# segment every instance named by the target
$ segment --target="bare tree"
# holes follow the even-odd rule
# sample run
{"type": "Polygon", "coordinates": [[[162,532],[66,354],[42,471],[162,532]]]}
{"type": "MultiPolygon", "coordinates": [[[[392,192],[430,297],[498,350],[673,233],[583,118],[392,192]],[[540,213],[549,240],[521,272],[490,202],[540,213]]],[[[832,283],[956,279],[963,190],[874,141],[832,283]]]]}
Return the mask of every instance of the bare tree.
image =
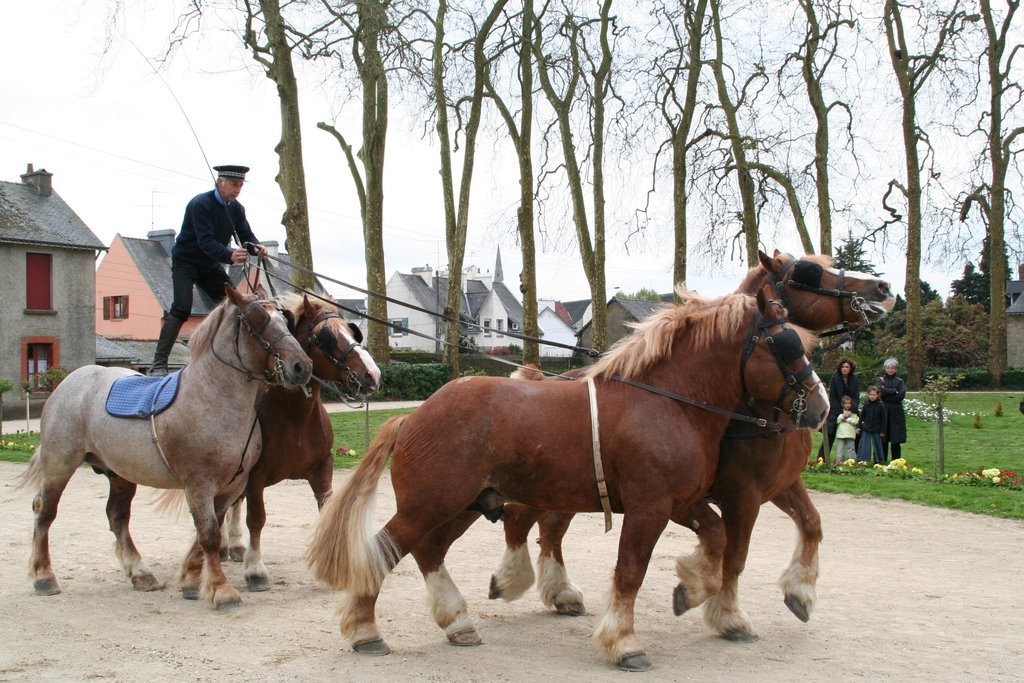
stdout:
{"type": "Polygon", "coordinates": [[[359,198],[363,230],[368,289],[371,293],[368,302],[369,324],[367,350],[379,362],[386,362],[390,357],[387,325],[379,321],[387,318],[387,301],[379,295],[387,291],[383,241],[384,169],[389,110],[388,61],[400,61],[403,55],[414,55],[404,43],[401,33],[402,16],[390,17],[389,12],[396,11],[393,0],[348,0],[338,3],[321,0],[324,7],[337,21],[345,34],[338,39],[347,42],[360,84],[362,109],[361,148],[355,151],[342,132],[331,124],[320,121],[317,125],[335,138],[342,150],[359,198]]]}
{"type": "Polygon", "coordinates": [[[561,143],[562,159],[572,207],[573,221],[582,263],[591,293],[593,345],[598,352],[608,349],[605,259],[605,197],[604,175],[606,124],[606,107],[611,94],[612,51],[610,35],[614,20],[611,14],[612,0],[601,0],[598,18],[580,18],[564,3],[556,14],[548,15],[549,4],[539,13],[535,28],[533,49],[542,89],[554,111],[561,143]],[[584,193],[584,173],[580,156],[590,159],[593,231],[592,235],[584,193]],[[573,126],[573,109],[582,110],[580,129],[589,132],[589,137],[579,141],[573,126]],[[596,25],[597,36],[590,35],[596,25]]]}
{"type": "MultiPolygon", "coordinates": [[[[853,20],[845,15],[842,2],[835,0],[798,0],[806,20],[805,35],[802,44],[786,59],[799,62],[809,104],[815,119],[813,174],[816,192],[818,216],[820,254],[832,255],[832,224],[829,167],[830,155],[830,132],[829,117],[832,110],[841,109],[851,118],[849,105],[841,100],[826,101],[823,85],[827,72],[837,55],[840,31],[844,28],[853,28],[853,20]]],[[[805,251],[812,253],[805,242],[805,251]]]]}
{"type": "Polygon", "coordinates": [[[478,134],[483,110],[484,86],[491,63],[486,51],[488,36],[504,10],[508,0],[496,0],[482,23],[468,43],[472,51],[472,91],[467,97],[453,101],[445,87],[446,20],[448,5],[447,0],[439,0],[433,20],[434,33],[432,45],[432,86],[437,118],[436,125],[440,150],[441,178],[449,277],[445,314],[450,321],[445,336],[444,358],[451,366],[453,379],[460,375],[458,345],[459,337],[459,317],[462,295],[462,274],[469,217],[470,196],[478,134]],[[450,131],[449,108],[457,114],[460,130],[464,124],[460,109],[468,104],[469,109],[464,125],[463,159],[457,207],[455,197],[452,155],[454,149],[450,131]]]}
{"type": "Polygon", "coordinates": [[[282,15],[279,0],[259,0],[258,10],[250,0],[244,2],[246,15],[243,39],[253,58],[264,70],[265,75],[277,85],[281,122],[281,138],[275,149],[279,159],[279,172],[276,179],[284,197],[286,206],[282,221],[286,231],[287,247],[291,262],[302,268],[292,270],[292,284],[312,291],[314,285],[312,253],[310,243],[308,205],[303,159],[298,88],[291,54],[298,40],[308,40],[308,35],[301,35],[286,22],[282,15]]]}
{"type": "Polygon", "coordinates": [[[688,221],[687,215],[689,194],[688,181],[689,168],[688,155],[690,148],[702,137],[692,140],[691,135],[698,109],[698,88],[703,64],[702,49],[707,33],[707,0],[682,0],[677,8],[669,9],[668,4],[655,6],[653,13],[656,21],[663,22],[672,41],[668,49],[651,62],[657,85],[657,109],[669,129],[671,150],[673,226],[674,244],[673,269],[673,283],[684,283],[687,278],[688,221]]]}
{"type": "Polygon", "coordinates": [[[759,235],[756,201],[756,188],[747,149],[753,145],[753,140],[741,133],[739,119],[739,110],[746,103],[754,84],[767,78],[762,64],[755,64],[754,69],[739,88],[735,96],[730,89],[723,49],[724,38],[722,29],[721,0],[710,0],[713,34],[715,51],[711,66],[717,88],[718,99],[727,129],[719,134],[729,142],[731,159],[728,168],[736,173],[742,208],[740,219],[748,267],[753,267],[758,263],[759,235]]]}
{"type": "Polygon", "coordinates": [[[905,157],[906,185],[895,179],[890,180],[882,204],[893,216],[892,223],[902,218],[889,203],[891,194],[897,190],[906,200],[907,248],[905,291],[907,306],[907,384],[914,389],[921,387],[924,365],[924,353],[921,319],[921,285],[922,167],[918,145],[928,145],[928,137],[918,122],[917,107],[919,94],[927,81],[940,67],[950,43],[963,29],[967,16],[961,8],[960,0],[953,0],[951,9],[937,13],[938,31],[922,37],[931,41],[931,45],[916,53],[911,44],[903,18],[904,9],[910,9],[919,17],[923,17],[926,8],[894,0],[886,0],[883,18],[892,66],[897,80],[901,99],[901,128],[905,157]]]}
{"type": "MultiPolygon", "coordinates": [[[[525,336],[539,337],[539,327],[537,319],[536,256],[534,230],[534,177],[532,147],[533,105],[533,67],[531,43],[535,20],[533,0],[524,0],[517,32],[511,18],[502,26],[507,35],[503,41],[503,49],[517,51],[518,59],[514,71],[519,84],[518,92],[511,92],[504,97],[500,94],[490,71],[485,74],[485,91],[497,108],[516,151],[519,173],[520,199],[517,211],[517,225],[524,270],[520,275],[520,290],[523,296],[523,323],[525,336]],[[518,102],[518,117],[510,105],[514,101],[518,102]]],[[[527,363],[539,363],[539,346],[536,341],[526,340],[524,344],[523,360],[527,363]]]]}
{"type": "Polygon", "coordinates": [[[986,38],[986,47],[981,57],[984,61],[982,72],[987,75],[989,90],[989,106],[976,127],[987,139],[987,154],[985,160],[990,170],[989,178],[971,191],[963,201],[960,213],[961,220],[966,220],[972,206],[977,205],[983,221],[987,228],[990,270],[989,275],[990,288],[989,369],[996,384],[1001,386],[1007,363],[1006,326],[1006,290],[1005,231],[1008,191],[1006,182],[1011,160],[1020,152],[1013,145],[1024,132],[1020,126],[1005,131],[1008,115],[1021,101],[1022,85],[1011,78],[1013,60],[1022,45],[1012,45],[1007,53],[1007,42],[1019,2],[1008,0],[1001,21],[993,10],[991,0],[980,0],[980,10],[986,38]]]}

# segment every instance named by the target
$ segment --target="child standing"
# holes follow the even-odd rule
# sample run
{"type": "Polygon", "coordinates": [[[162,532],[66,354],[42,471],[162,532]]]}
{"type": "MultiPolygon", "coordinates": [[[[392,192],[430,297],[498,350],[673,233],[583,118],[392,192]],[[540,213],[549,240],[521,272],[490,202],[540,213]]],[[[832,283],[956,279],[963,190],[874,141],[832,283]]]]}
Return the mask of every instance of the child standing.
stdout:
{"type": "Polygon", "coordinates": [[[837,452],[837,459],[844,462],[855,457],[855,445],[856,434],[859,417],[854,411],[853,398],[849,396],[842,396],[842,413],[837,416],[836,438],[837,452]]]}
{"type": "Polygon", "coordinates": [[[877,387],[872,386],[868,392],[868,398],[861,410],[859,423],[861,438],[858,456],[858,460],[868,462],[872,460],[878,464],[885,464],[885,453],[882,447],[883,430],[886,424],[886,416],[885,407],[880,398],[880,394],[877,387]]]}

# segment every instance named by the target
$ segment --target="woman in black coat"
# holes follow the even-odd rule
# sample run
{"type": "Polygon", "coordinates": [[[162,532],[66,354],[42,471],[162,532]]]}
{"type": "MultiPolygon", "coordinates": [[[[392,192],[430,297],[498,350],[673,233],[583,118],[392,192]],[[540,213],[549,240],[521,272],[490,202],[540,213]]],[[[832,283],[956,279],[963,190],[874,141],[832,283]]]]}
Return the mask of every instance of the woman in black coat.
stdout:
{"type": "MultiPolygon", "coordinates": [[[[835,436],[837,425],[837,417],[842,411],[842,398],[849,395],[852,399],[855,412],[859,403],[860,392],[857,379],[855,375],[856,364],[850,358],[844,357],[840,361],[829,382],[829,395],[830,407],[827,419],[827,433],[828,447],[830,452],[835,436]]],[[[818,455],[823,458],[825,454],[825,445],[823,442],[818,455]]]]}
{"type": "Polygon", "coordinates": [[[903,403],[906,393],[906,386],[903,380],[896,376],[898,362],[894,357],[885,361],[884,365],[885,373],[875,381],[886,409],[886,427],[883,434],[883,452],[888,456],[890,461],[901,458],[901,444],[906,443],[907,437],[906,418],[903,403]]]}

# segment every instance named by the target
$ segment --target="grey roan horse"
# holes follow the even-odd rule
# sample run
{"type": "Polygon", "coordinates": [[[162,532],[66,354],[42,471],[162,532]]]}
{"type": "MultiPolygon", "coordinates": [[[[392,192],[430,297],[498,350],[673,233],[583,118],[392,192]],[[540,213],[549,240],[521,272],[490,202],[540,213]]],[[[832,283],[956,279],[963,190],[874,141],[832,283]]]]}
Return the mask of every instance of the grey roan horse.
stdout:
{"type": "Polygon", "coordinates": [[[261,450],[260,431],[254,428],[255,410],[265,383],[302,386],[311,378],[311,362],[291,333],[284,315],[275,304],[226,286],[227,297],[192,334],[190,363],[182,372],[177,399],[164,411],[146,420],[108,416],[103,400],[115,380],[132,373],[125,369],[88,366],[75,370],[55,389],[42,414],[40,444],[20,484],[37,490],[32,506],[35,516],[30,572],[36,594],[49,595],[61,592],[50,562],[48,535],[62,492],[83,460],[108,476],[110,490],[106,511],[116,541],[115,552],[136,590],[154,590],[162,587],[142,559],[129,533],[130,506],[138,484],[164,489],[183,489],[197,532],[197,539],[181,564],[179,580],[185,598],[205,597],[214,608],[239,603],[240,596],[224,575],[219,559],[220,523],[227,508],[245,488],[248,472],[261,450]]]}

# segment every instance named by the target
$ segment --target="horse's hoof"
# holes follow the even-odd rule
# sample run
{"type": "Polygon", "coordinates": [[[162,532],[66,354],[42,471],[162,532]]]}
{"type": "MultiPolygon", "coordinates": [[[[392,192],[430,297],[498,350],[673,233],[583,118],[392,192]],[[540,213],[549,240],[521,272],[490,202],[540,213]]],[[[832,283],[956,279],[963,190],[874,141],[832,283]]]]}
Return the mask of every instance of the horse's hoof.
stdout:
{"type": "Polygon", "coordinates": [[[676,616],[680,616],[686,612],[689,608],[687,601],[687,591],[683,586],[677,585],[673,593],[673,611],[676,616]]]}
{"type": "Polygon", "coordinates": [[[557,614],[563,616],[572,616],[570,617],[584,616],[587,614],[585,606],[580,602],[569,602],[571,603],[556,604],[555,609],[557,614]]]}
{"type": "Polygon", "coordinates": [[[353,644],[353,650],[357,653],[372,656],[383,656],[391,654],[391,650],[381,638],[374,639],[353,644]]]}
{"type": "Polygon", "coordinates": [[[182,586],[181,589],[182,597],[186,600],[197,600],[199,596],[199,588],[196,586],[182,586]]]}
{"type": "Polygon", "coordinates": [[[620,670],[628,672],[646,672],[652,670],[652,665],[648,657],[642,652],[637,654],[627,655],[623,657],[617,662],[617,666],[620,670]]]}
{"type": "Polygon", "coordinates": [[[449,642],[453,645],[463,647],[468,647],[481,645],[482,641],[475,629],[471,629],[447,635],[449,642]]]}
{"type": "Polygon", "coordinates": [[[242,602],[240,598],[230,598],[216,604],[215,605],[215,609],[219,612],[229,612],[241,606],[242,602]]]}
{"type": "Polygon", "coordinates": [[[36,595],[45,596],[59,594],[61,590],[55,578],[47,578],[34,581],[33,587],[36,595]]]}
{"type": "Polygon", "coordinates": [[[794,595],[787,595],[784,600],[785,604],[796,617],[806,624],[809,621],[810,615],[806,605],[794,595]]]}
{"type": "Polygon", "coordinates": [[[261,592],[270,590],[269,578],[265,576],[246,576],[245,578],[247,590],[251,592],[261,592]]]}
{"type": "Polygon", "coordinates": [[[490,580],[488,598],[492,600],[501,598],[501,591],[498,587],[497,582],[497,577],[493,575],[490,580]]]}
{"type": "Polygon", "coordinates": [[[161,583],[151,574],[136,574],[131,577],[132,586],[134,590],[142,592],[149,592],[163,589],[165,585],[161,583]]]}
{"type": "Polygon", "coordinates": [[[219,549],[219,559],[223,562],[228,561],[228,549],[225,547],[219,549]]]}
{"type": "Polygon", "coordinates": [[[235,562],[242,562],[244,558],[245,549],[240,547],[233,547],[229,549],[228,554],[231,560],[235,562]]]}
{"type": "Polygon", "coordinates": [[[722,632],[722,637],[732,642],[743,643],[752,643],[758,641],[759,637],[757,634],[741,629],[732,629],[723,633],[722,632]]]}

